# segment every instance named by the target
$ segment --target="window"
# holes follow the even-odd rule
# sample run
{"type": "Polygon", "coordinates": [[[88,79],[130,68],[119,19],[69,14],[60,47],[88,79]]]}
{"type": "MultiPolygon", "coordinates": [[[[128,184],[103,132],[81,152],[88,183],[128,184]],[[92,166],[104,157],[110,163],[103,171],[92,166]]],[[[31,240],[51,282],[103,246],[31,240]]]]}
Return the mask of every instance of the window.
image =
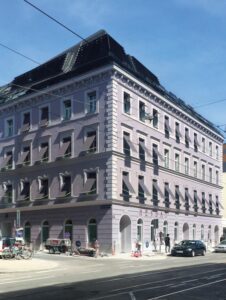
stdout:
{"type": "Polygon", "coordinates": [[[81,194],[89,195],[93,195],[97,194],[97,175],[96,171],[94,172],[86,172],[85,181],[83,188],[81,192],[81,194]]]}
{"type": "Polygon", "coordinates": [[[143,176],[139,176],[138,187],[138,197],[139,199],[143,199],[145,198],[144,183],[144,178],[143,176]]]}
{"type": "Polygon", "coordinates": [[[5,154],[5,155],[2,166],[1,167],[1,171],[8,170],[12,169],[13,167],[13,152],[11,151],[7,151],[5,154]]]}
{"type": "Polygon", "coordinates": [[[130,156],[131,155],[131,151],[130,146],[131,145],[130,138],[130,134],[126,132],[123,132],[123,151],[126,156],[130,156]]]}
{"type": "Polygon", "coordinates": [[[205,206],[206,201],[205,192],[202,192],[202,212],[205,213],[206,211],[206,204],[205,206]]]}
{"type": "Polygon", "coordinates": [[[205,165],[202,165],[202,180],[206,181],[205,180],[205,165]]]}
{"type": "Polygon", "coordinates": [[[178,240],[178,231],[179,227],[178,222],[175,222],[174,227],[174,242],[178,240]]]}
{"type": "Polygon", "coordinates": [[[204,154],[206,150],[205,146],[206,148],[205,143],[205,138],[202,138],[202,151],[204,154]]]}
{"type": "Polygon", "coordinates": [[[194,194],[194,211],[197,212],[198,210],[198,199],[197,192],[195,189],[194,194]]]}
{"type": "Polygon", "coordinates": [[[57,158],[58,159],[71,157],[71,137],[66,137],[62,139],[62,143],[60,149],[59,154],[57,158]]]}
{"type": "Polygon", "coordinates": [[[218,196],[216,196],[216,200],[215,204],[216,208],[216,214],[219,215],[220,213],[219,205],[219,201],[218,196]]]}
{"type": "Polygon", "coordinates": [[[121,196],[122,196],[124,200],[128,201],[131,196],[130,193],[134,193],[134,190],[129,180],[129,173],[127,172],[123,172],[122,175],[122,192],[121,196]]]}
{"type": "Polygon", "coordinates": [[[194,133],[194,151],[197,152],[198,150],[198,144],[199,146],[198,140],[197,133],[194,133]]]}
{"type": "Polygon", "coordinates": [[[26,146],[24,147],[19,160],[17,166],[22,167],[20,166],[26,165],[30,165],[31,161],[31,159],[30,146],[26,146]]]}
{"type": "Polygon", "coordinates": [[[87,93],[87,113],[95,113],[97,110],[97,95],[96,91],[92,91],[92,92],[87,93]]]}
{"type": "Polygon", "coordinates": [[[153,127],[158,128],[158,111],[155,109],[153,109],[153,127]]]}
{"type": "Polygon", "coordinates": [[[212,214],[213,213],[212,200],[212,194],[209,194],[209,213],[212,214]]]}
{"type": "Polygon", "coordinates": [[[212,168],[209,168],[209,182],[212,183],[212,168]]]}
{"type": "Polygon", "coordinates": [[[152,161],[154,165],[158,165],[158,145],[154,144],[153,143],[152,154],[152,161]]]}
{"type": "Polygon", "coordinates": [[[194,177],[197,178],[198,168],[198,166],[197,161],[194,161],[194,177]]]}
{"type": "Polygon", "coordinates": [[[170,150],[166,149],[164,151],[164,166],[165,168],[169,168],[169,151],[170,150]]]}
{"type": "Polygon", "coordinates": [[[70,99],[66,99],[68,100],[64,100],[63,103],[63,116],[62,116],[64,121],[72,119],[71,118],[72,108],[72,104],[70,99]]]}
{"type": "Polygon", "coordinates": [[[48,198],[49,190],[49,183],[48,178],[39,178],[39,192],[37,196],[38,196],[38,199],[46,199],[48,198]]]}
{"type": "Polygon", "coordinates": [[[192,239],[195,240],[196,238],[196,225],[194,224],[192,228],[192,239]]]}
{"type": "Polygon", "coordinates": [[[26,181],[21,181],[20,186],[20,200],[29,201],[30,199],[30,182],[26,181]]]}
{"type": "Polygon", "coordinates": [[[168,138],[170,137],[170,130],[169,121],[169,117],[167,116],[165,116],[164,131],[165,129],[165,137],[168,138]]]}
{"type": "Polygon", "coordinates": [[[204,225],[201,225],[201,240],[204,241],[204,225]]]}
{"type": "Polygon", "coordinates": [[[59,197],[66,197],[71,196],[71,176],[69,175],[62,174],[60,177],[60,192],[59,197]]]}
{"type": "Polygon", "coordinates": [[[95,153],[97,150],[97,131],[95,130],[91,130],[93,131],[87,131],[86,134],[82,150],[83,153],[95,153]]]}
{"type": "Polygon", "coordinates": [[[189,173],[189,160],[186,156],[185,161],[185,174],[188,175],[189,173]]]}
{"type": "Polygon", "coordinates": [[[144,139],[140,138],[139,139],[139,159],[145,161],[145,143],[144,139]]]}
{"type": "Polygon", "coordinates": [[[179,186],[176,185],[175,188],[175,207],[176,209],[180,209],[180,199],[179,186]]]}
{"type": "Polygon", "coordinates": [[[11,119],[7,119],[5,124],[6,124],[5,132],[5,136],[8,137],[9,137],[13,136],[14,132],[14,121],[11,117],[11,119]]]}
{"type": "Polygon", "coordinates": [[[123,101],[124,107],[124,113],[129,114],[130,114],[131,106],[130,99],[130,95],[128,93],[124,92],[124,97],[123,101]]]}
{"type": "Polygon", "coordinates": [[[219,185],[219,171],[216,171],[216,184],[219,185]]]}
{"type": "Polygon", "coordinates": [[[188,188],[185,188],[185,208],[188,212],[190,206],[189,203],[189,193],[188,188]]]}
{"type": "Polygon", "coordinates": [[[216,159],[219,160],[219,148],[220,147],[216,146],[216,159]]]}
{"type": "Polygon", "coordinates": [[[12,184],[8,183],[7,184],[3,184],[3,188],[4,192],[3,201],[5,204],[12,203],[13,201],[13,188],[12,184]]]}
{"type": "Polygon", "coordinates": [[[177,143],[180,143],[180,135],[181,137],[180,131],[180,127],[179,123],[176,122],[175,125],[175,138],[177,143]]]}
{"type": "Polygon", "coordinates": [[[40,153],[39,154],[41,162],[45,162],[49,161],[49,143],[47,142],[43,142],[45,143],[41,143],[40,149],[40,153]]]}
{"type": "Polygon", "coordinates": [[[165,207],[169,208],[170,204],[170,201],[169,194],[170,196],[169,191],[169,183],[165,183],[164,186],[164,199],[165,207]]]}
{"type": "Polygon", "coordinates": [[[185,145],[188,149],[189,147],[189,143],[190,139],[189,134],[189,129],[187,128],[185,128],[185,145]]]}
{"type": "Polygon", "coordinates": [[[145,122],[145,103],[144,103],[140,101],[139,104],[139,120],[143,122],[145,122]]]}
{"type": "Polygon", "coordinates": [[[72,242],[73,236],[73,224],[71,220],[66,220],[65,224],[64,225],[64,237],[67,238],[69,238],[72,242]]]}
{"type": "Polygon", "coordinates": [[[46,126],[48,125],[49,119],[49,107],[47,106],[43,107],[40,110],[40,125],[41,127],[46,126]]]}
{"type": "Polygon", "coordinates": [[[22,123],[21,132],[24,132],[29,131],[30,127],[30,122],[31,124],[30,119],[30,112],[27,112],[23,114],[23,119],[22,123]]]}
{"type": "Polygon", "coordinates": [[[179,172],[180,168],[180,158],[179,154],[175,154],[175,171],[178,172],[179,172]]]}
{"type": "Polygon", "coordinates": [[[209,142],[209,155],[212,156],[212,142],[209,142]]]}
{"type": "Polygon", "coordinates": [[[158,201],[159,203],[158,198],[158,185],[157,180],[154,179],[153,181],[152,188],[152,201],[154,206],[158,206],[158,201]]]}

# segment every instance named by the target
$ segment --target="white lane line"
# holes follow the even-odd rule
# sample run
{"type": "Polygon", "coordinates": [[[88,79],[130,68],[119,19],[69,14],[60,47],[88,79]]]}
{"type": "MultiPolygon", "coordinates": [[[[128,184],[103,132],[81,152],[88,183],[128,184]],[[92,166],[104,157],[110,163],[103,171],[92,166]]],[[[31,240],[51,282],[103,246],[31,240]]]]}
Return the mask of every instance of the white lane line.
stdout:
{"type": "Polygon", "coordinates": [[[183,282],[186,283],[197,281],[201,279],[191,279],[193,280],[187,280],[183,282]]]}
{"type": "Polygon", "coordinates": [[[159,296],[152,298],[146,299],[149,300],[155,300],[167,297],[173,295],[181,293],[192,290],[202,288],[202,287],[211,285],[224,281],[226,281],[226,278],[212,282],[204,284],[189,288],[185,289],[170,293],[159,296]]]}
{"type": "MultiPolygon", "coordinates": [[[[115,281],[120,281],[126,279],[130,280],[131,279],[135,278],[142,277],[150,276],[152,271],[151,269],[149,272],[144,274],[131,276],[125,277],[122,276],[117,278],[100,281],[100,283],[103,283],[115,281]]],[[[221,268],[223,269],[216,269],[208,271],[208,270],[203,272],[197,273],[194,274],[196,275],[200,275],[204,274],[209,273],[220,271],[225,271],[225,268],[221,268]]],[[[174,271],[158,271],[160,272],[155,272],[155,276],[157,274],[162,274],[176,272],[174,271]]],[[[180,278],[179,279],[188,277],[190,276],[182,276],[184,277],[178,276],[180,277],[176,277],[168,279],[166,280],[176,279],[180,278]]],[[[160,281],[155,281],[158,282],[160,281]]],[[[210,263],[209,265],[211,265],[210,263]]],[[[153,283],[155,283],[154,281],[153,283]]]]}
{"type": "Polygon", "coordinates": [[[134,292],[129,292],[129,294],[131,298],[131,300],[136,300],[136,298],[134,294],[132,293],[134,292]]]}
{"type": "MultiPolygon", "coordinates": [[[[40,277],[32,278],[27,278],[26,281],[31,281],[43,279],[49,278],[47,279],[52,278],[56,277],[54,276],[49,276],[43,277],[44,276],[40,277]]],[[[0,282],[0,285],[15,283],[20,282],[24,282],[24,279],[21,280],[21,279],[17,280],[13,280],[2,282],[0,282]]]]}
{"type": "Polygon", "coordinates": [[[212,279],[222,276],[220,275],[225,275],[225,273],[222,273],[218,274],[210,276],[205,277],[205,279],[212,279]]]}

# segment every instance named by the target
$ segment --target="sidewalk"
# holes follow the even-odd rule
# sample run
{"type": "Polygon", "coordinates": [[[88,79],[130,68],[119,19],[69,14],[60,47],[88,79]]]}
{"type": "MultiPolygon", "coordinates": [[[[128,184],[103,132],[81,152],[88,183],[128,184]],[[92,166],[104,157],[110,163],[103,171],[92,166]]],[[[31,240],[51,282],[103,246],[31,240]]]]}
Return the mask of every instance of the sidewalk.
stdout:
{"type": "Polygon", "coordinates": [[[28,260],[24,260],[8,259],[9,260],[1,259],[0,262],[0,273],[6,273],[25,272],[29,272],[43,270],[47,270],[58,267],[58,263],[37,258],[33,258],[28,260]]]}
{"type": "Polygon", "coordinates": [[[113,255],[104,256],[102,257],[100,252],[100,256],[97,258],[108,259],[114,259],[131,260],[163,260],[167,258],[169,254],[169,253],[152,252],[145,252],[147,253],[142,253],[142,256],[136,257],[132,256],[132,253],[120,253],[113,255]]]}

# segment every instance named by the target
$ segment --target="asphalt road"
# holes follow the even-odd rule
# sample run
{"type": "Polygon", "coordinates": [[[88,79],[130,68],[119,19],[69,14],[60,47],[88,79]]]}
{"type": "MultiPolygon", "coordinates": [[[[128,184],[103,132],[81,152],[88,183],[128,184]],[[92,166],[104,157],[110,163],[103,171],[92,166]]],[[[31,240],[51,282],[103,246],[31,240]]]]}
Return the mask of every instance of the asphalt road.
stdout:
{"type": "Polygon", "coordinates": [[[57,255],[40,254],[36,257],[49,261],[56,261],[58,266],[51,269],[32,271],[32,272],[0,273],[0,299],[47,300],[73,300],[77,299],[94,300],[104,299],[115,300],[137,300],[166,299],[175,300],[179,299],[188,300],[204,299],[215,300],[226,300],[226,254],[221,254],[209,253],[204,257],[187,258],[179,257],[166,257],[165,259],[153,260],[140,260],[135,258],[131,260],[112,259],[108,258],[68,257],[57,255]]]}

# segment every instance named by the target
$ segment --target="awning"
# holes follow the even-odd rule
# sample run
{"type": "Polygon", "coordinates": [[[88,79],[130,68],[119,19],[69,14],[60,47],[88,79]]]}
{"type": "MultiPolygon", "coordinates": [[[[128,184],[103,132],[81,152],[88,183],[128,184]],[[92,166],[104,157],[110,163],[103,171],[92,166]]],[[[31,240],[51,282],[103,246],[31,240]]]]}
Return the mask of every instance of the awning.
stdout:
{"type": "Polygon", "coordinates": [[[143,140],[139,140],[139,144],[142,148],[144,151],[145,152],[149,155],[151,156],[151,154],[149,150],[146,146],[144,141],[143,140]]]}
{"type": "Polygon", "coordinates": [[[42,147],[40,150],[39,155],[39,160],[43,159],[43,157],[47,151],[48,150],[48,146],[44,146],[46,147],[42,147]]]}
{"type": "Polygon", "coordinates": [[[185,130],[185,137],[190,143],[191,141],[189,134],[189,131],[187,130],[185,130]]]}
{"type": "Polygon", "coordinates": [[[82,194],[86,194],[91,192],[94,191],[93,187],[95,183],[96,185],[96,178],[88,178],[85,183],[81,192],[79,193],[82,194]]]}
{"type": "Polygon", "coordinates": [[[160,195],[160,196],[164,198],[165,196],[161,190],[158,185],[158,182],[157,181],[153,181],[153,184],[156,189],[160,195]]]}
{"type": "Polygon", "coordinates": [[[139,179],[139,184],[143,190],[146,195],[150,196],[151,194],[144,183],[144,180],[143,179],[139,179]]]}
{"type": "Polygon", "coordinates": [[[126,185],[128,189],[131,193],[135,193],[135,192],[131,184],[130,184],[128,175],[123,175],[123,181],[125,185],[126,185]]]}
{"type": "Polygon", "coordinates": [[[28,151],[23,152],[20,158],[18,163],[16,164],[18,165],[22,165],[27,157],[30,151],[31,150],[26,150],[28,151]]]}
{"type": "Polygon", "coordinates": [[[64,142],[61,147],[59,153],[58,157],[62,157],[66,154],[65,153],[69,147],[71,143],[71,141],[66,141],[68,142],[64,142]]]}
{"type": "Polygon", "coordinates": [[[171,132],[171,129],[169,123],[169,118],[165,118],[165,129],[169,132],[171,132]]]}
{"type": "Polygon", "coordinates": [[[10,155],[6,155],[8,156],[4,157],[3,162],[1,168],[5,168],[9,162],[12,158],[12,154],[10,155]]]}
{"type": "Polygon", "coordinates": [[[129,137],[129,136],[124,134],[123,137],[129,145],[133,152],[136,152],[137,150],[134,145],[131,141],[129,137]]]}
{"type": "Polygon", "coordinates": [[[23,124],[20,130],[22,132],[28,131],[30,128],[30,124],[28,123],[24,124],[23,124]]]}
{"type": "Polygon", "coordinates": [[[198,141],[197,134],[194,134],[194,141],[197,146],[201,146],[200,145],[198,141]]]}
{"type": "Polygon", "coordinates": [[[158,147],[152,147],[152,148],[154,152],[157,156],[159,158],[160,158],[161,161],[165,161],[164,156],[162,156],[162,154],[158,151],[158,147]]]}
{"type": "Polygon", "coordinates": [[[90,148],[96,137],[96,135],[92,135],[92,136],[87,137],[83,145],[81,152],[84,152],[89,151],[90,148]]]}
{"type": "Polygon", "coordinates": [[[175,196],[171,190],[169,186],[170,185],[165,185],[166,188],[172,199],[175,199],[175,196]]]}
{"type": "Polygon", "coordinates": [[[176,126],[176,135],[180,136],[178,137],[183,137],[180,130],[179,126],[180,125],[176,126]]]}

